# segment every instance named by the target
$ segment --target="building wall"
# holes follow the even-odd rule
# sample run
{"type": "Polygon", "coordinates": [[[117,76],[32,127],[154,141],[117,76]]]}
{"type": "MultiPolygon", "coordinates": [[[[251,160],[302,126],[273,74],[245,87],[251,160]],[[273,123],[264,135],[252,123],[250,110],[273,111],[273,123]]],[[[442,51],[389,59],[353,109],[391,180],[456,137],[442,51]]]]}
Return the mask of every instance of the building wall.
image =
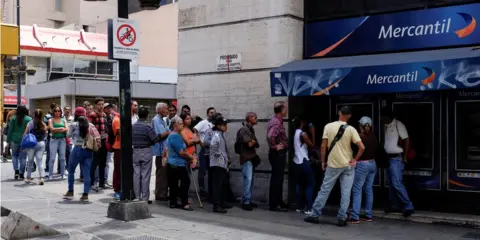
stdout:
{"type": "Polygon", "coordinates": [[[150,11],[141,11],[129,15],[129,18],[137,21],[140,29],[140,57],[138,64],[142,66],[156,66],[176,69],[177,67],[178,56],[177,52],[178,48],[178,3],[174,3],[163,6],[156,10],[150,11]]]}
{"type": "MultiPolygon", "coordinates": [[[[293,0],[247,0],[243,1],[229,0],[183,0],[179,3],[179,55],[177,96],[180,106],[186,104],[191,106],[193,112],[203,117],[207,108],[212,106],[222,113],[229,119],[234,120],[229,125],[227,140],[232,153],[236,132],[240,128],[246,112],[253,111],[257,113],[260,122],[255,128],[261,146],[258,151],[262,161],[257,169],[263,172],[256,175],[254,191],[254,199],[268,201],[268,193],[270,173],[270,166],[268,162],[268,150],[266,140],[266,122],[273,114],[273,103],[286,98],[270,98],[269,73],[271,69],[290,61],[302,58],[303,16],[303,1],[293,0]],[[221,73],[216,72],[216,58],[222,54],[240,53],[242,58],[242,70],[237,72],[221,73]]],[[[242,178],[237,154],[232,154],[233,159],[231,178],[231,185],[237,196],[242,193],[242,178]]],[[[286,198],[288,182],[284,183],[284,197],[286,198]]]]}

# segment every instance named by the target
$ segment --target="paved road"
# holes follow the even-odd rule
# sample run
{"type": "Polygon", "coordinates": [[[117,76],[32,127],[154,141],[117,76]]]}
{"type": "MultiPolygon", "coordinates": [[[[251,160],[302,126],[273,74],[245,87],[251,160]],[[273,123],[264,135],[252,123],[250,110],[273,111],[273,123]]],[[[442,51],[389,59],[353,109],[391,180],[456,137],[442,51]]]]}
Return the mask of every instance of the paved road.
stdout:
{"type": "MultiPolygon", "coordinates": [[[[289,213],[273,213],[265,210],[266,205],[252,212],[246,212],[236,207],[224,215],[210,213],[211,205],[207,205],[204,210],[195,205],[195,212],[168,209],[165,203],[153,203],[150,208],[154,218],[127,223],[106,218],[107,207],[112,198],[111,190],[90,194],[91,203],[83,204],[76,201],[69,202],[62,200],[61,196],[67,189],[67,181],[58,181],[48,182],[43,186],[32,184],[28,185],[20,181],[12,180],[13,171],[10,163],[1,163],[1,205],[24,214],[40,222],[67,233],[84,235],[101,239],[119,239],[147,235],[168,239],[246,239],[250,240],[271,239],[279,240],[286,239],[364,239],[368,240],[385,239],[393,240],[398,239],[431,239],[435,240],[458,239],[480,239],[480,231],[456,227],[414,223],[403,221],[383,220],[342,228],[334,226],[335,218],[329,217],[323,217],[324,222],[318,226],[302,222],[302,215],[293,212],[289,213]]],[[[81,190],[83,185],[76,183],[75,188],[81,190]]]]}

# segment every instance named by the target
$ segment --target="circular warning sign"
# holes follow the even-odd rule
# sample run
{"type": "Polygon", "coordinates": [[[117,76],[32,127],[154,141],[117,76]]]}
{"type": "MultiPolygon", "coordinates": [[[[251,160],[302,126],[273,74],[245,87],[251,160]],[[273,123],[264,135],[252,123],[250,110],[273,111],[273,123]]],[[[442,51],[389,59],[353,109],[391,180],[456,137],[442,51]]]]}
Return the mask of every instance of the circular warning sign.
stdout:
{"type": "Polygon", "coordinates": [[[136,39],[136,34],[135,30],[131,25],[127,24],[124,24],[120,26],[117,28],[116,38],[117,37],[119,43],[124,46],[127,47],[131,46],[135,43],[136,39]]]}

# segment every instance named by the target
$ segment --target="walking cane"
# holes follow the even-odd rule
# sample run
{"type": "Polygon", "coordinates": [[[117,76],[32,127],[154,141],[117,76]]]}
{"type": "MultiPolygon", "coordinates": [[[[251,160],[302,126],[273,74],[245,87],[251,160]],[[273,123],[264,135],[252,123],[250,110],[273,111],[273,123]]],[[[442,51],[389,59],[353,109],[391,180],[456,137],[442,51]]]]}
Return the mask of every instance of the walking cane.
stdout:
{"type": "Polygon", "coordinates": [[[194,171],[189,167],[189,169],[188,167],[190,173],[191,179],[192,183],[193,182],[195,189],[196,194],[199,202],[200,208],[203,208],[203,204],[200,198],[200,197],[197,184],[196,179],[197,174],[193,174],[196,172],[194,171]]]}

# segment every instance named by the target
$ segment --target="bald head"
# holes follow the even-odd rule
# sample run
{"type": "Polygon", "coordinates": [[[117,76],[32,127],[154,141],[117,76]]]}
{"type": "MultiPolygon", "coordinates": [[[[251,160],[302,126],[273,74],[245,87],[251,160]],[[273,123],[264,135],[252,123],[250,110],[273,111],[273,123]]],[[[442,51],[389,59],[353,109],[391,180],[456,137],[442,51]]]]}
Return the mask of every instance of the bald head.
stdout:
{"type": "Polygon", "coordinates": [[[281,115],[282,117],[286,117],[287,115],[287,106],[285,102],[283,101],[279,101],[274,104],[274,113],[277,115],[281,115]]]}

